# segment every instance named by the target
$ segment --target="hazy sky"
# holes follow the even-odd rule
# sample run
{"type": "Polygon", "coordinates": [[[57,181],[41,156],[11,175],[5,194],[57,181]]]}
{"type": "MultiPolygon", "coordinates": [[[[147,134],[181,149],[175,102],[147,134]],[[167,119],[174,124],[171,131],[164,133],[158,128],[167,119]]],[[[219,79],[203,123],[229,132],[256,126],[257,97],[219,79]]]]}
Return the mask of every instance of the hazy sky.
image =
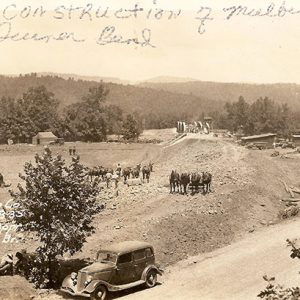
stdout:
{"type": "MultiPolygon", "coordinates": [[[[284,10],[294,8],[293,12],[300,8],[300,4],[295,1],[281,1],[271,1],[260,0],[238,1],[219,0],[205,1],[194,0],[178,1],[171,0],[143,1],[69,1],[51,1],[51,8],[46,1],[37,0],[31,1],[18,0],[14,1],[2,1],[0,5],[0,62],[2,74],[15,74],[33,72],[53,72],[112,77],[136,81],[158,76],[169,76],[186,77],[209,81],[238,82],[300,82],[300,14],[291,14],[284,10]],[[97,44],[97,40],[104,28],[115,25],[115,34],[121,34],[124,39],[136,37],[143,43],[142,30],[147,36],[151,32],[150,43],[156,47],[113,43],[102,45],[97,44]],[[273,17],[267,16],[263,17],[235,16],[227,21],[228,9],[235,4],[249,7],[244,12],[256,13],[253,9],[262,9],[261,14],[272,8],[273,17]],[[70,39],[65,41],[54,40],[50,36],[48,44],[44,40],[10,41],[25,35],[27,39],[36,33],[35,38],[47,35],[52,35],[57,38],[61,32],[74,33],[74,38],[85,42],[75,42],[70,39]],[[113,9],[126,8],[133,8],[136,3],[144,9],[135,17],[116,19],[113,15],[113,9]],[[205,21],[205,34],[198,34],[198,27],[201,21],[196,19],[197,16],[203,17],[208,11],[207,7],[197,14],[201,6],[210,7],[213,20],[205,21]],[[69,15],[67,9],[70,5],[86,7],[89,3],[93,4],[91,19],[88,13],[83,15],[80,9],[69,15]],[[178,17],[169,19],[170,13],[165,11],[162,19],[156,20],[155,14],[161,7],[178,13],[180,8],[182,11],[178,17]],[[100,6],[98,17],[104,12],[106,7],[111,7],[108,12],[109,18],[96,18],[95,11],[100,6]],[[45,12],[42,18],[37,14],[33,17],[33,12],[42,5],[45,12]],[[227,14],[222,10],[227,7],[227,14]],[[146,17],[149,12],[150,18],[146,17]]],[[[124,9],[118,16],[125,16],[124,9]]]]}

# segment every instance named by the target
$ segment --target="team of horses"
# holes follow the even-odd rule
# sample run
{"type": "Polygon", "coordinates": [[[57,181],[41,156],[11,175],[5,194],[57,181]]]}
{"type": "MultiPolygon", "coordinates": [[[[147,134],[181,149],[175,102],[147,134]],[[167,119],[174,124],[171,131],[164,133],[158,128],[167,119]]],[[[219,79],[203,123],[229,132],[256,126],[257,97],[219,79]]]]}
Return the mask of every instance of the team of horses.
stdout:
{"type": "Polygon", "coordinates": [[[172,170],[172,171],[169,177],[170,187],[170,193],[178,193],[187,194],[188,188],[188,186],[191,190],[193,194],[199,191],[200,188],[202,188],[204,194],[211,192],[212,174],[208,172],[193,172],[189,173],[185,172],[183,173],[179,173],[175,170],[172,170]]]}
{"type": "Polygon", "coordinates": [[[150,163],[141,167],[141,164],[139,164],[134,167],[127,167],[123,169],[122,175],[124,179],[124,183],[125,182],[130,178],[139,178],[141,173],[142,175],[142,179],[147,181],[149,184],[150,176],[151,172],[153,172],[153,163],[150,162],[150,163]]]}
{"type": "Polygon", "coordinates": [[[147,180],[148,184],[150,180],[150,175],[153,170],[153,165],[155,165],[151,162],[142,167],[141,164],[138,164],[134,167],[126,167],[122,170],[121,168],[116,168],[118,169],[114,170],[111,168],[106,168],[102,166],[96,166],[89,169],[88,175],[89,175],[91,180],[95,177],[99,177],[104,181],[106,178],[108,173],[112,174],[116,174],[120,177],[119,178],[123,177],[125,184],[128,179],[133,178],[139,178],[142,173],[142,179],[147,180]]]}

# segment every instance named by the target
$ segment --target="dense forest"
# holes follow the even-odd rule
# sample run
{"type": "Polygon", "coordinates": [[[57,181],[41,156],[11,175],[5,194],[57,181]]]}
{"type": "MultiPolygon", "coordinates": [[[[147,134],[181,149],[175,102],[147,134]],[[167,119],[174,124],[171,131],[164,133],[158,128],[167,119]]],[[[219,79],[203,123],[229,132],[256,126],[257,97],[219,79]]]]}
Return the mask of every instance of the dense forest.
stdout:
{"type": "Polygon", "coordinates": [[[227,102],[224,107],[224,111],[222,113],[218,112],[213,113],[215,122],[219,127],[228,129],[232,132],[240,132],[241,134],[250,135],[265,133],[276,133],[280,136],[287,137],[294,131],[297,125],[297,116],[291,112],[289,106],[286,104],[279,104],[275,102],[267,97],[257,99],[256,101],[250,104],[241,95],[237,101],[231,103],[227,102]]]}
{"type": "Polygon", "coordinates": [[[98,142],[106,140],[108,134],[114,133],[120,135],[127,140],[136,140],[142,131],[142,123],[139,114],[129,114],[125,117],[122,110],[118,106],[106,104],[106,98],[109,92],[102,84],[88,89],[78,102],[71,104],[65,107],[62,112],[59,112],[60,101],[55,96],[52,92],[48,91],[44,86],[32,87],[27,90],[20,98],[2,97],[0,101],[0,142],[5,143],[11,140],[15,143],[26,143],[31,142],[33,136],[42,131],[51,131],[58,136],[70,141],[98,142]]]}
{"type": "MultiPolygon", "coordinates": [[[[126,114],[139,114],[143,119],[144,128],[157,128],[174,127],[178,119],[185,119],[189,120],[198,119],[203,113],[208,114],[219,107],[220,102],[211,100],[204,97],[198,97],[191,95],[186,95],[160,90],[139,87],[132,85],[126,85],[103,82],[102,84],[109,92],[106,98],[106,104],[118,106],[126,114]]],[[[76,80],[72,78],[64,79],[58,76],[38,76],[36,73],[14,77],[0,76],[0,97],[10,97],[15,99],[19,98],[31,87],[45,86],[47,90],[55,93],[55,98],[60,100],[59,111],[62,112],[65,107],[71,104],[77,103],[88,90],[90,88],[99,85],[99,82],[92,81],[76,80]]]]}
{"type": "MultiPolygon", "coordinates": [[[[71,78],[65,79],[58,76],[39,76],[35,73],[16,77],[0,76],[0,138],[2,143],[10,139],[16,142],[30,142],[32,137],[38,132],[51,130],[55,134],[68,140],[95,141],[104,141],[108,134],[115,134],[122,135],[127,139],[136,139],[144,129],[153,128],[166,128],[175,127],[178,120],[192,121],[203,120],[204,116],[211,116],[214,120],[215,127],[227,129],[233,132],[242,131],[246,134],[255,134],[267,132],[276,132],[285,136],[289,135],[295,128],[299,128],[300,108],[293,104],[296,100],[296,94],[284,103],[283,99],[275,101],[267,94],[276,94],[276,90],[268,89],[269,93],[259,95],[256,99],[251,98],[259,93],[252,87],[241,91],[241,95],[246,96],[252,88],[254,92],[250,98],[239,96],[224,102],[228,97],[228,89],[224,87],[223,98],[219,89],[208,92],[203,91],[203,95],[197,95],[185,94],[186,90],[172,92],[164,90],[103,82],[88,81],[71,78]],[[211,96],[215,93],[220,93],[216,98],[210,101],[207,95],[211,96]]],[[[188,82],[184,83],[174,83],[174,85],[195,84],[188,82]]],[[[293,94],[288,88],[286,93],[293,94]]],[[[232,94],[237,92],[233,87],[232,94]]],[[[212,82],[209,86],[213,90],[212,82]]],[[[164,83],[168,86],[172,83],[164,83]]]]}

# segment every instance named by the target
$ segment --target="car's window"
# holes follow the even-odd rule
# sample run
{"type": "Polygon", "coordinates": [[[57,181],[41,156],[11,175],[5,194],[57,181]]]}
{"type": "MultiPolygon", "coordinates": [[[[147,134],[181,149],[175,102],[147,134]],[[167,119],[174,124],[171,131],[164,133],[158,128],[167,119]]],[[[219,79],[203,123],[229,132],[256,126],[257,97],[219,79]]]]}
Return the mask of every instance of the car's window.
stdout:
{"type": "Polygon", "coordinates": [[[128,253],[126,254],[120,255],[118,259],[118,263],[121,264],[128,263],[132,261],[132,253],[128,253]]]}
{"type": "Polygon", "coordinates": [[[148,248],[144,251],[146,252],[146,256],[148,257],[152,257],[153,256],[153,252],[152,248],[148,248]]]}
{"type": "Polygon", "coordinates": [[[133,256],[135,261],[140,260],[146,258],[146,256],[145,249],[141,249],[143,250],[138,250],[134,252],[133,251],[133,256]]]}
{"type": "Polygon", "coordinates": [[[97,261],[105,263],[106,262],[116,263],[117,257],[118,256],[114,253],[106,252],[99,251],[97,255],[97,261]]]}

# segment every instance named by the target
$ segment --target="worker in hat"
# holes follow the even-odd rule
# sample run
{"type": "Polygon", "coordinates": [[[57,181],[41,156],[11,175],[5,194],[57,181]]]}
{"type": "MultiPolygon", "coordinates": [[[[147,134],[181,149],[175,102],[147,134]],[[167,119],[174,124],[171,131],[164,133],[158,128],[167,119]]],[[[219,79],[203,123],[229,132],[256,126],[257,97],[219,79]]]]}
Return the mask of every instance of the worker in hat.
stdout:
{"type": "Polygon", "coordinates": [[[25,251],[24,249],[19,252],[16,253],[17,262],[15,263],[14,270],[14,274],[17,274],[25,276],[25,278],[27,278],[29,274],[29,259],[26,250],[25,251]]]}

